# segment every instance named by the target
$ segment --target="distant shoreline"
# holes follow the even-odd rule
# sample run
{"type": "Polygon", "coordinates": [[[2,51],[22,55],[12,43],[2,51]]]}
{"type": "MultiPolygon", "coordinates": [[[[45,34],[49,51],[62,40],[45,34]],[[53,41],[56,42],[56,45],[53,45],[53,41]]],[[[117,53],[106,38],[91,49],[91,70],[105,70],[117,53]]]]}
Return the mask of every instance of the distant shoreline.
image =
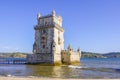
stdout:
{"type": "MultiPolygon", "coordinates": [[[[114,52],[106,53],[102,54],[104,53],[100,53],[88,52],[82,51],[81,54],[82,54],[81,58],[120,58],[120,52],[114,52]]],[[[27,55],[31,53],[29,53],[15,52],[13,53],[4,53],[0,52],[0,58],[26,58],[27,55]]]]}

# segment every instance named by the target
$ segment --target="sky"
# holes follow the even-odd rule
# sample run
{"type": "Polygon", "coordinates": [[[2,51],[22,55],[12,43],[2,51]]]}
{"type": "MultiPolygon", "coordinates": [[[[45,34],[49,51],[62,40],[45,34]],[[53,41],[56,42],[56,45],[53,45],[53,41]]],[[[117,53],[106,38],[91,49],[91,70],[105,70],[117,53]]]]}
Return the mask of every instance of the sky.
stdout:
{"type": "Polygon", "coordinates": [[[34,40],[34,27],[37,23],[36,17],[37,13],[39,13],[43,16],[49,14],[51,14],[52,10],[55,10],[57,15],[58,15],[62,16],[63,20],[63,27],[65,31],[64,34],[65,46],[65,50],[69,44],[76,50],[78,47],[82,50],[80,51],[95,52],[101,53],[114,52],[120,52],[120,0],[0,0],[0,52],[25,52],[32,53],[32,51],[34,40]]]}

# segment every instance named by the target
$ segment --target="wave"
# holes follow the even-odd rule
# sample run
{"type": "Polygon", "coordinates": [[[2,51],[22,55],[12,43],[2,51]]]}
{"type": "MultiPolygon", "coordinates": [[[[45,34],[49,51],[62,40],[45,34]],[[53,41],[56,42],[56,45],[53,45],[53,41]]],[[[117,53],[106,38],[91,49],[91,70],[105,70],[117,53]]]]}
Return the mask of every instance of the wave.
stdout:
{"type": "Polygon", "coordinates": [[[81,68],[83,67],[79,66],[70,65],[67,67],[77,69],[77,68],[81,68]]]}
{"type": "Polygon", "coordinates": [[[9,77],[14,77],[14,75],[8,74],[2,74],[4,75],[0,75],[0,76],[9,77]]]}

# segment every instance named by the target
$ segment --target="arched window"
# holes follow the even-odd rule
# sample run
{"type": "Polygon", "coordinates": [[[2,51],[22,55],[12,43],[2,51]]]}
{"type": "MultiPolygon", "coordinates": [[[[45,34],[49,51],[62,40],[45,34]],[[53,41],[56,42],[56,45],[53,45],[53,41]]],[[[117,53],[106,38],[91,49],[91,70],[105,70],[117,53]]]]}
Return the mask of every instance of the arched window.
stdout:
{"type": "Polygon", "coordinates": [[[45,40],[45,37],[43,35],[42,40],[45,40]]]}
{"type": "Polygon", "coordinates": [[[43,50],[45,47],[45,45],[43,45],[43,50]]]}
{"type": "Polygon", "coordinates": [[[42,36],[41,41],[43,43],[47,42],[46,41],[46,37],[44,36],[42,36]]]}
{"type": "Polygon", "coordinates": [[[46,32],[45,28],[42,32],[44,35],[46,32]]]}
{"type": "Polygon", "coordinates": [[[58,37],[58,44],[61,44],[60,39],[60,37],[58,37]]]}
{"type": "Polygon", "coordinates": [[[60,33],[58,30],[58,44],[61,44],[60,33]]]}

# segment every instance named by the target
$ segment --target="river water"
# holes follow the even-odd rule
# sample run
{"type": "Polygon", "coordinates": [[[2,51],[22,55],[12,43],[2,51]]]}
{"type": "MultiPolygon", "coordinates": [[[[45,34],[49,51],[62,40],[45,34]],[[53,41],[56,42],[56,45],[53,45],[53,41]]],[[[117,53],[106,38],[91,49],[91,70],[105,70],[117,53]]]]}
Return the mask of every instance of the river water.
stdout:
{"type": "Polygon", "coordinates": [[[106,59],[100,58],[82,58],[81,61],[81,65],[77,66],[70,65],[68,66],[48,66],[32,65],[25,65],[21,64],[22,65],[13,64],[15,65],[11,64],[0,64],[0,76],[9,76],[26,77],[30,77],[28,76],[36,77],[40,77],[57,78],[82,78],[80,79],[89,78],[120,78],[120,58],[104,58],[106,59]]]}

